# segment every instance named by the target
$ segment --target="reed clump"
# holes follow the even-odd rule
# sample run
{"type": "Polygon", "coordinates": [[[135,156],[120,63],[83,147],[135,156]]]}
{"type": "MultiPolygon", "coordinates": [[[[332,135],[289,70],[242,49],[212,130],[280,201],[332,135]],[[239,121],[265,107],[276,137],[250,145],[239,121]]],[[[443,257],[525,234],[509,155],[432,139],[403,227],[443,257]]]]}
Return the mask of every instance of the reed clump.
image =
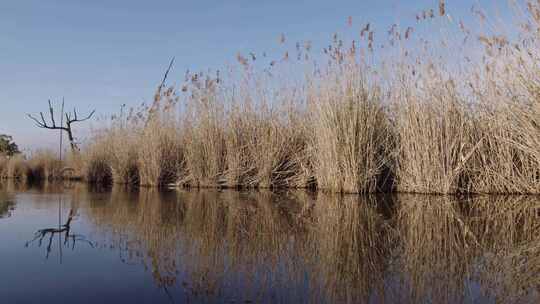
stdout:
{"type": "Polygon", "coordinates": [[[283,187],[296,188],[309,186],[310,171],[306,170],[307,136],[303,123],[305,113],[298,104],[293,93],[285,88],[269,96],[242,96],[229,107],[226,120],[227,130],[225,136],[226,158],[226,167],[225,178],[227,186],[254,188],[252,187],[271,188],[278,188],[283,187]]]}
{"type": "MultiPolygon", "coordinates": [[[[471,163],[470,173],[472,182],[471,188],[474,192],[489,193],[499,193],[540,194],[540,79],[538,75],[540,71],[538,49],[540,45],[538,34],[525,32],[527,43],[523,42],[510,47],[506,42],[495,39],[497,37],[485,38],[486,47],[492,55],[486,63],[489,68],[482,80],[476,95],[478,102],[476,135],[481,142],[481,146],[475,154],[471,163]]],[[[540,19],[534,18],[532,22],[537,30],[540,25],[540,19]]]]}
{"type": "Polygon", "coordinates": [[[404,81],[396,91],[395,118],[397,145],[397,161],[396,172],[398,191],[418,193],[441,193],[445,194],[459,192],[466,188],[467,172],[467,162],[477,147],[477,140],[474,136],[474,129],[472,111],[465,100],[461,97],[453,79],[444,79],[442,75],[432,70],[426,70],[428,81],[424,78],[424,87],[416,90],[413,82],[404,81]]]}
{"type": "Polygon", "coordinates": [[[183,128],[183,140],[185,168],[178,181],[179,184],[188,185],[198,187],[217,187],[223,185],[223,176],[225,169],[225,126],[223,102],[217,87],[210,79],[204,80],[197,74],[190,77],[191,92],[185,96],[185,107],[183,116],[181,120],[181,125],[183,128]]]}
{"type": "Polygon", "coordinates": [[[26,181],[31,174],[31,169],[23,155],[18,154],[10,157],[5,161],[4,166],[2,170],[2,178],[12,178],[17,180],[26,181]]]}
{"type": "Polygon", "coordinates": [[[27,163],[29,170],[29,179],[38,181],[43,180],[50,180],[62,178],[63,173],[62,171],[63,167],[63,163],[59,160],[57,156],[54,152],[46,150],[40,150],[33,153],[27,163]]]}
{"type": "Polygon", "coordinates": [[[111,143],[108,152],[108,157],[113,174],[113,180],[117,183],[127,185],[138,185],[140,180],[140,175],[138,163],[138,149],[137,145],[138,141],[137,134],[123,129],[113,131],[113,136],[108,138],[111,143]]]}
{"type": "Polygon", "coordinates": [[[95,149],[91,155],[99,158],[99,161],[106,162],[108,167],[110,167],[114,183],[128,185],[137,185],[139,181],[138,152],[138,136],[137,131],[141,123],[142,115],[141,111],[130,110],[129,112],[125,113],[123,108],[119,115],[111,117],[111,124],[107,128],[98,131],[95,135],[91,145],[95,149]]]}
{"type": "Polygon", "coordinates": [[[394,133],[386,107],[383,102],[381,89],[375,84],[370,84],[360,64],[354,62],[338,65],[335,70],[331,70],[320,81],[322,85],[310,96],[311,134],[311,155],[314,166],[314,174],[319,188],[338,192],[353,193],[367,193],[385,190],[392,187],[389,177],[389,170],[392,166],[393,141],[394,133]]]}
{"type": "Polygon", "coordinates": [[[301,107],[297,102],[294,93],[285,89],[261,89],[261,79],[245,79],[238,91],[231,91],[219,85],[221,79],[207,77],[204,81],[200,73],[190,77],[190,91],[181,102],[185,105],[178,124],[181,129],[184,160],[179,184],[200,187],[252,188],[305,187],[310,181],[304,164],[306,144],[301,107]]]}
{"type": "Polygon", "coordinates": [[[160,88],[157,92],[153,103],[148,106],[144,104],[137,108],[127,109],[123,107],[118,115],[113,115],[110,119],[107,126],[97,130],[83,153],[84,170],[87,181],[101,183],[112,183],[130,186],[161,186],[176,183],[179,177],[183,159],[182,139],[179,134],[179,123],[175,114],[177,100],[174,89],[163,90],[160,88]]]}
{"type": "Polygon", "coordinates": [[[84,152],[81,156],[82,162],[82,176],[84,180],[92,184],[101,185],[110,185],[113,181],[113,173],[109,156],[107,153],[107,147],[105,147],[106,142],[92,143],[84,152]]]}
{"type": "Polygon", "coordinates": [[[181,164],[183,152],[180,139],[179,131],[173,110],[177,100],[172,88],[163,92],[158,92],[154,102],[148,113],[145,123],[138,138],[138,160],[137,164],[139,169],[140,184],[144,186],[161,186],[174,183],[177,181],[181,164]]]}

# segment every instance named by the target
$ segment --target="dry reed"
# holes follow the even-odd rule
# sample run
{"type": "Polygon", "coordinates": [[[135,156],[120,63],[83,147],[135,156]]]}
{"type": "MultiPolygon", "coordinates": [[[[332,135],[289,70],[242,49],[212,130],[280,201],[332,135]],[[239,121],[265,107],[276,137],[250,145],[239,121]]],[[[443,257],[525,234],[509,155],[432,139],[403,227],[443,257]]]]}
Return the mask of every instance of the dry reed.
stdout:
{"type": "MultiPolygon", "coordinates": [[[[540,193],[540,65],[539,6],[532,3],[523,17],[524,25],[518,35],[506,37],[496,34],[472,37],[476,35],[459,23],[465,39],[482,54],[473,65],[468,57],[443,57],[423,39],[415,39],[412,26],[402,32],[396,24],[391,27],[386,45],[402,54],[396,58],[378,58],[378,41],[370,24],[363,27],[360,42],[352,41],[349,47],[335,34],[331,45],[324,49],[326,64],[310,66],[308,76],[299,76],[293,87],[281,86],[278,67],[290,64],[294,68],[306,67],[302,64],[292,65],[293,53],[287,50],[281,61],[272,60],[269,67],[259,71],[254,53],[247,57],[238,54],[240,73],[231,75],[227,84],[217,72],[216,77],[201,73],[188,73],[182,87],[159,88],[152,105],[123,113],[113,119],[110,125],[98,131],[93,141],[86,148],[91,150],[87,168],[111,168],[114,183],[157,186],[168,184],[197,187],[272,188],[316,187],[334,192],[365,193],[396,190],[406,192],[449,194],[454,193],[540,193]],[[468,67],[451,67],[455,60],[468,67]],[[408,43],[422,43],[409,48],[408,43]]],[[[435,9],[423,10],[416,22],[449,17],[444,1],[439,1],[438,14],[435,9]]],[[[311,44],[307,42],[304,49],[298,42],[296,58],[309,61],[311,44]]],[[[88,180],[102,180],[97,171],[88,180]]],[[[442,37],[442,46],[448,47],[446,37],[442,37]]]]}
{"type": "Polygon", "coordinates": [[[369,83],[359,64],[353,62],[339,66],[336,71],[330,71],[321,81],[321,88],[312,93],[310,97],[311,133],[312,146],[311,155],[314,166],[315,176],[319,188],[340,192],[353,193],[368,193],[389,189],[385,183],[390,182],[388,174],[392,164],[393,132],[390,120],[382,101],[381,90],[375,85],[369,83]]]}
{"type": "Polygon", "coordinates": [[[62,177],[63,171],[62,173],[63,166],[62,162],[58,158],[56,154],[52,151],[40,150],[41,151],[34,152],[31,157],[27,162],[29,167],[30,173],[31,174],[27,177],[33,180],[49,180],[58,179],[62,177]]]}
{"type": "Polygon", "coordinates": [[[180,144],[180,138],[176,124],[175,116],[171,113],[174,108],[177,99],[172,88],[162,92],[158,92],[152,106],[149,110],[144,126],[141,131],[138,140],[138,165],[140,177],[140,184],[146,186],[160,186],[175,183],[178,177],[182,158],[182,148],[180,144]]]}
{"type": "Polygon", "coordinates": [[[456,193],[466,187],[465,181],[466,177],[467,161],[477,147],[473,130],[471,110],[458,92],[453,79],[445,79],[437,72],[430,70],[426,71],[429,82],[424,78],[424,89],[415,89],[415,84],[404,81],[396,90],[396,98],[394,107],[397,143],[397,163],[396,174],[398,191],[422,193],[456,193]]]}

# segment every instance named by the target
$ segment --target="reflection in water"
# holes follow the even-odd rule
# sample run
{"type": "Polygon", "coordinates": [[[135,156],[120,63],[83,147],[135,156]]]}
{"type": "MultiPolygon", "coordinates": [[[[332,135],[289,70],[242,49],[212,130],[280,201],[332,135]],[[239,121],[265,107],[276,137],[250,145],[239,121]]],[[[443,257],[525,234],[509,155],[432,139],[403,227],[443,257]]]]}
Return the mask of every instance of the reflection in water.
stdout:
{"type": "Polygon", "coordinates": [[[170,288],[176,286],[190,295],[207,299],[249,300],[256,302],[281,301],[298,301],[319,302],[321,298],[342,302],[356,302],[360,299],[369,300],[374,290],[383,291],[384,260],[390,252],[386,246],[389,228],[377,211],[375,200],[351,196],[341,199],[337,196],[325,196],[311,197],[304,193],[275,194],[270,192],[245,193],[228,191],[222,192],[184,192],[177,195],[160,193],[150,189],[141,189],[138,194],[115,191],[111,194],[109,203],[100,201],[101,208],[92,208],[90,216],[106,239],[113,230],[115,238],[105,240],[123,252],[122,257],[134,265],[140,260],[149,267],[158,286],[170,288]]]}
{"type": "MultiPolygon", "coordinates": [[[[310,303],[537,303],[540,299],[540,200],[536,197],[481,197],[460,198],[444,196],[408,195],[386,196],[327,195],[302,192],[274,193],[270,192],[200,191],[163,192],[144,188],[132,193],[119,187],[107,192],[87,191],[80,185],[69,192],[72,208],[80,213],[80,219],[90,227],[88,232],[97,248],[92,254],[114,251],[125,267],[147,269],[155,286],[161,289],[171,302],[310,303]]],[[[43,238],[43,230],[36,236],[43,238]]]]}
{"type": "Polygon", "coordinates": [[[11,191],[7,191],[7,184],[9,181],[10,187],[8,188],[13,189],[14,185],[14,180],[2,180],[0,177],[0,219],[4,218],[11,217],[12,213],[15,209],[15,200],[14,196],[11,191]]]}
{"type": "Polygon", "coordinates": [[[471,279],[469,275],[473,253],[477,241],[469,226],[464,223],[464,216],[459,210],[458,202],[455,198],[443,196],[405,195],[400,197],[397,213],[397,221],[398,257],[396,266],[402,270],[400,274],[402,284],[399,296],[412,303],[430,302],[437,303],[462,303],[466,298],[471,296],[466,285],[471,279]]]}
{"type": "MultiPolygon", "coordinates": [[[[401,195],[397,214],[400,248],[399,257],[405,290],[410,290],[407,300],[414,302],[461,303],[476,297],[493,299],[498,303],[534,303],[540,299],[539,291],[540,265],[540,225],[540,200],[536,197],[478,197],[460,200],[454,197],[401,195]],[[474,290],[471,286],[479,285],[479,290],[474,290]],[[515,269],[518,263],[521,269],[515,269]]],[[[407,295],[402,292],[401,296],[407,295]]]]}
{"type": "Polygon", "coordinates": [[[324,297],[336,302],[356,303],[360,302],[365,303],[371,300],[378,303],[385,301],[384,288],[384,276],[388,266],[387,262],[392,249],[391,236],[391,227],[377,211],[377,200],[373,197],[343,196],[319,196],[313,214],[312,226],[309,232],[310,244],[305,251],[306,258],[310,258],[317,269],[313,278],[317,278],[317,289],[326,290],[324,297]]]}
{"type": "Polygon", "coordinates": [[[515,197],[510,199],[489,197],[460,200],[453,197],[405,195],[383,200],[374,197],[311,195],[304,193],[275,194],[268,192],[251,193],[206,191],[166,194],[142,188],[138,194],[113,191],[109,203],[103,203],[102,208],[93,208],[91,217],[98,227],[117,232],[116,245],[124,249],[131,259],[140,259],[150,268],[158,286],[179,287],[195,296],[210,299],[246,299],[257,302],[285,301],[358,303],[400,302],[405,303],[462,303],[474,298],[507,301],[510,295],[518,302],[538,299],[539,243],[539,202],[537,198],[515,197]],[[477,284],[481,287],[476,290],[470,287],[477,284]],[[521,281],[512,279],[521,274],[521,281]]]}
{"type": "Polygon", "coordinates": [[[479,241],[481,258],[476,268],[476,274],[483,288],[484,293],[491,293],[500,303],[519,303],[530,297],[531,291],[536,291],[536,303],[540,302],[540,204],[538,198],[517,197],[498,197],[494,199],[480,198],[476,204],[471,204],[469,222],[479,241]]]}
{"type": "Polygon", "coordinates": [[[75,246],[77,242],[87,243],[92,248],[95,246],[91,242],[86,239],[86,237],[80,234],[71,234],[71,223],[76,217],[75,209],[71,209],[68,216],[66,223],[56,228],[47,228],[38,230],[35,234],[33,239],[25,244],[25,248],[37,241],[39,247],[41,247],[43,242],[44,238],[48,236],[48,244],[46,247],[46,258],[48,259],[52,249],[52,245],[54,236],[57,235],[59,236],[59,243],[63,234],[64,239],[63,244],[59,244],[60,257],[62,253],[62,245],[65,247],[71,247],[72,250],[75,250],[75,246]]]}
{"type": "Polygon", "coordinates": [[[14,201],[12,196],[7,193],[3,192],[0,192],[0,219],[7,217],[10,217],[12,212],[15,208],[15,201],[14,201]]]}

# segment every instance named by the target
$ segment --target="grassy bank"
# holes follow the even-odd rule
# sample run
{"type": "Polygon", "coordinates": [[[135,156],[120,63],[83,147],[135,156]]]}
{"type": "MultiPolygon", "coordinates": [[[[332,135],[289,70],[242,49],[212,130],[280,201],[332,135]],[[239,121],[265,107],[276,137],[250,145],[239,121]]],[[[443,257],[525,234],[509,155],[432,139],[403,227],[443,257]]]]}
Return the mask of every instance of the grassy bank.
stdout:
{"type": "MultiPolygon", "coordinates": [[[[504,36],[492,28],[480,32],[450,18],[443,6],[418,18],[417,24],[439,25],[455,31],[452,37],[435,38],[433,43],[414,35],[414,28],[392,26],[386,38],[378,39],[372,28],[363,25],[359,41],[344,41],[336,35],[321,54],[315,54],[310,43],[297,43],[296,50],[267,65],[252,55],[248,58],[238,53],[238,66],[225,73],[186,73],[184,82],[172,87],[159,86],[152,104],[125,110],[100,126],[75,161],[79,174],[90,182],[150,186],[174,185],[192,187],[267,188],[315,188],[326,191],[348,193],[364,193],[397,191],[420,193],[501,193],[540,194],[540,11],[538,5],[531,3],[520,17],[521,26],[515,28],[517,35],[504,36]],[[454,48],[460,51],[443,55],[438,51],[454,48]],[[290,70],[301,71],[295,76],[289,76],[290,70]],[[375,47],[381,42],[386,48],[375,47]]],[[[48,169],[41,170],[39,174],[29,173],[32,166],[17,159],[0,161],[0,172],[7,176],[47,175],[48,169]]]]}

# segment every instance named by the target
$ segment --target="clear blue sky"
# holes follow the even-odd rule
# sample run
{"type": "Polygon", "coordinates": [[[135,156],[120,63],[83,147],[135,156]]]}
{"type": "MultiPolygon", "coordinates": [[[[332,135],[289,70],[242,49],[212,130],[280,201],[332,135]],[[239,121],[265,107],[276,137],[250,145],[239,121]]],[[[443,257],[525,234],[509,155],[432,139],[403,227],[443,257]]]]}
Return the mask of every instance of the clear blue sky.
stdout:
{"type": "MultiPolygon", "coordinates": [[[[421,9],[438,7],[438,0],[412,0],[408,1],[390,0],[369,1],[355,0],[313,0],[309,1],[277,0],[266,1],[246,0],[213,1],[203,0],[193,1],[85,0],[1,0],[0,6],[0,133],[11,134],[23,148],[52,147],[58,135],[34,127],[24,114],[46,110],[46,99],[59,100],[64,96],[69,107],[77,106],[82,113],[95,108],[101,116],[116,112],[122,104],[134,105],[150,99],[170,58],[176,56],[176,64],[172,79],[180,78],[186,69],[201,70],[220,67],[235,60],[236,53],[253,51],[257,53],[275,49],[280,33],[285,33],[289,41],[311,40],[315,44],[328,42],[333,32],[347,30],[347,17],[352,15],[355,29],[369,21],[384,32],[392,23],[410,23],[421,9]]],[[[467,15],[472,4],[478,1],[449,0],[447,12],[454,16],[467,15]]],[[[491,1],[480,1],[486,7],[491,1]]],[[[506,0],[493,1],[501,3],[506,0]]]]}

